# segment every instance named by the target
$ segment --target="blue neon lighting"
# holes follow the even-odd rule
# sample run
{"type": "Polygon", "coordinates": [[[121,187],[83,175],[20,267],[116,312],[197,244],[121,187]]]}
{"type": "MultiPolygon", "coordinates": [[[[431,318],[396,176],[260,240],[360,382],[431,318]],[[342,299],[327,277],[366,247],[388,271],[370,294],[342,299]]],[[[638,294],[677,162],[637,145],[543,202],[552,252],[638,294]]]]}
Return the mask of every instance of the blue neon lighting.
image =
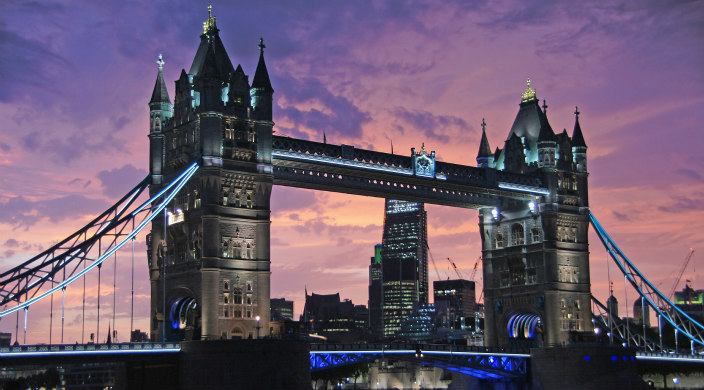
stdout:
{"type": "Polygon", "coordinates": [[[371,163],[357,161],[345,160],[334,157],[307,154],[305,153],[282,150],[272,150],[272,156],[292,159],[297,160],[311,161],[315,162],[370,170],[395,173],[409,176],[413,176],[413,171],[409,168],[405,168],[389,166],[385,166],[371,163]]]}
{"type": "MultiPolygon", "coordinates": [[[[0,312],[0,318],[24,308],[27,308],[34,303],[39,301],[44,298],[65,287],[102,263],[139,233],[151,220],[157,216],[176,195],[198,169],[198,163],[193,163],[190,167],[185,170],[180,176],[169,184],[166,188],[170,188],[176,184],[176,188],[170,193],[169,193],[156,209],[153,209],[151,215],[146,218],[130,233],[123,240],[107,251],[93,263],[69,278],[56,285],[51,289],[10,309],[0,312]]],[[[146,201],[138,210],[142,210],[147,205],[151,203],[165,192],[165,190],[146,201]]],[[[137,211],[131,214],[135,216],[137,211]]]]}
{"type": "Polygon", "coordinates": [[[674,323],[672,319],[662,311],[638,285],[629,272],[618,258],[622,259],[656,295],[662,300],[667,303],[669,307],[704,331],[704,326],[703,326],[683,311],[660,292],[635,266],[620,249],[607,233],[592,213],[589,213],[590,220],[599,238],[609,254],[626,278],[639,293],[644,300],[660,315],[674,327],[676,331],[682,331],[690,340],[704,346],[704,341],[698,339],[686,330],[674,323]]]}
{"type": "Polygon", "coordinates": [[[546,189],[538,187],[528,186],[517,184],[503,182],[499,182],[498,187],[502,189],[515,190],[515,191],[531,193],[545,196],[550,195],[550,191],[546,189]]]}

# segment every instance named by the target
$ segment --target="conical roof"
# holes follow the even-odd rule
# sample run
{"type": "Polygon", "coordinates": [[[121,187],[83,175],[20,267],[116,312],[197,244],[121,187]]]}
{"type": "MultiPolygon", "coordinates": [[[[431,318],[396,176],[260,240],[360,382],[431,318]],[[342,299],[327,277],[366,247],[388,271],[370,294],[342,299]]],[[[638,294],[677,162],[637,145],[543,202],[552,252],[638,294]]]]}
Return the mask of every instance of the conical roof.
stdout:
{"type": "Polygon", "coordinates": [[[527,152],[527,162],[537,161],[537,142],[540,135],[541,126],[546,120],[545,115],[540,108],[537,99],[531,99],[520,103],[520,107],[510,131],[507,137],[507,141],[514,135],[525,140],[527,152]]]}
{"type": "Polygon", "coordinates": [[[210,7],[208,20],[204,24],[204,32],[201,36],[201,41],[195,56],[191,67],[188,73],[194,76],[198,76],[206,64],[206,60],[215,62],[214,67],[219,70],[218,79],[226,80],[228,75],[234,72],[234,68],[219,36],[219,30],[215,24],[215,18],[210,15],[210,7]],[[209,60],[208,53],[211,49],[213,53],[213,57],[209,60]]]}
{"type": "Polygon", "coordinates": [[[163,74],[163,66],[164,62],[160,54],[157,63],[159,66],[157,78],[155,84],[151,98],[149,104],[156,103],[170,103],[168,92],[164,81],[163,74]]]}
{"type": "Polygon", "coordinates": [[[556,142],[556,136],[549,122],[545,113],[543,112],[540,116],[540,131],[537,142],[556,142]]]}
{"type": "Polygon", "coordinates": [[[482,158],[489,157],[493,156],[484,127],[482,130],[482,136],[480,144],[478,153],[477,158],[482,158]]]}
{"type": "Polygon", "coordinates": [[[572,137],[572,147],[582,147],[586,148],[587,146],[582,133],[581,127],[579,123],[579,112],[576,107],[575,116],[576,116],[574,129],[572,137]]]}
{"type": "Polygon", "coordinates": [[[252,83],[251,88],[254,89],[261,89],[273,92],[273,91],[264,58],[263,53],[263,49],[266,47],[263,42],[263,38],[260,38],[260,44],[259,42],[260,52],[260,56],[252,83]]]}

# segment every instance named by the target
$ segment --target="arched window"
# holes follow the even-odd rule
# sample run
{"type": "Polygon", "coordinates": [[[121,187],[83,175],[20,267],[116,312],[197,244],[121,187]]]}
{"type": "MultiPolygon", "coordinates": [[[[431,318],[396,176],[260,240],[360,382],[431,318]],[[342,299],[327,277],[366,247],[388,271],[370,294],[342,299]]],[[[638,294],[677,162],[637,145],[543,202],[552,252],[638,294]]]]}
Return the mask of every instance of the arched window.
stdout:
{"type": "Polygon", "coordinates": [[[229,289],[230,285],[228,280],[224,280],[223,285],[223,290],[228,291],[229,291],[229,289]]]}
{"type": "Polygon", "coordinates": [[[511,228],[511,237],[512,245],[524,245],[525,243],[524,229],[522,225],[520,224],[514,224],[511,228]]]}
{"type": "Polygon", "coordinates": [[[246,199],[246,206],[247,208],[251,208],[253,207],[253,203],[251,194],[247,194],[246,199]]]}
{"type": "Polygon", "coordinates": [[[542,241],[541,233],[541,229],[538,227],[534,227],[532,230],[532,243],[538,243],[542,241]]]}
{"type": "Polygon", "coordinates": [[[240,242],[235,242],[234,245],[234,252],[233,257],[238,259],[241,258],[241,246],[240,242]]]}
{"type": "Polygon", "coordinates": [[[249,243],[247,243],[246,246],[246,254],[245,258],[250,259],[252,259],[252,245],[249,243]]]}

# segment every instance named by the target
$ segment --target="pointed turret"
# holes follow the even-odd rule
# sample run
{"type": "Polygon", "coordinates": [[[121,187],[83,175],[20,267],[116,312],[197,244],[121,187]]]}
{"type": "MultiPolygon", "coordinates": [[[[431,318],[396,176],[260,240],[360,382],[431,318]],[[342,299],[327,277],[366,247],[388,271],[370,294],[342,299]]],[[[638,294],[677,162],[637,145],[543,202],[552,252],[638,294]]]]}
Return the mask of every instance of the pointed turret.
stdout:
{"type": "Polygon", "coordinates": [[[544,109],[540,118],[540,132],[537,140],[538,158],[538,167],[555,167],[555,157],[557,146],[556,136],[547,118],[546,111],[547,106],[544,102],[544,109]]]}
{"type": "Polygon", "coordinates": [[[263,42],[263,38],[260,38],[259,49],[260,47],[260,56],[250,91],[254,113],[256,119],[272,121],[272,112],[273,100],[272,96],[274,91],[271,84],[264,58],[264,48],[266,47],[263,42]]]}
{"type": "Polygon", "coordinates": [[[587,158],[586,154],[587,148],[586,143],[584,139],[579,121],[579,114],[578,107],[575,107],[575,124],[573,133],[572,138],[572,150],[575,164],[578,172],[587,172],[587,158]]]}
{"type": "Polygon", "coordinates": [[[483,117],[481,127],[482,125],[482,137],[480,143],[478,154],[476,158],[477,163],[477,167],[493,167],[493,154],[490,147],[486,133],[485,129],[486,125],[485,119],[483,117]]]}
{"type": "Polygon", "coordinates": [[[158,74],[149,104],[150,112],[150,133],[161,132],[164,121],[171,117],[171,111],[172,107],[163,77],[163,66],[165,63],[161,54],[160,53],[157,61],[158,69],[158,74]]]}
{"type": "Polygon", "coordinates": [[[164,62],[161,53],[157,61],[158,67],[158,73],[157,77],[151,98],[149,104],[151,109],[152,104],[159,103],[171,103],[170,100],[163,76],[163,68],[164,62]]]}
{"type": "Polygon", "coordinates": [[[157,59],[158,73],[154,89],[149,103],[150,113],[150,130],[149,134],[150,142],[150,172],[153,184],[160,184],[162,180],[163,160],[163,146],[164,138],[163,131],[166,121],[172,117],[172,107],[164,81],[163,76],[163,68],[164,62],[161,53],[157,59]]]}

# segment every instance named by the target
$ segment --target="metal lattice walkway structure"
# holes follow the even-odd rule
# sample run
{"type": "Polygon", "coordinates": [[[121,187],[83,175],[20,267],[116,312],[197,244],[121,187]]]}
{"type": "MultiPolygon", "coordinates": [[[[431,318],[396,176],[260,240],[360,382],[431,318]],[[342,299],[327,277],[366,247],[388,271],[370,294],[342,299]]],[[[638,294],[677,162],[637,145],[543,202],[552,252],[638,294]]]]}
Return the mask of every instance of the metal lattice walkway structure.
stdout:
{"type": "Polygon", "coordinates": [[[519,201],[531,201],[549,193],[538,177],[509,173],[486,168],[479,168],[436,161],[434,174],[426,176],[414,171],[411,157],[359,149],[346,145],[334,145],[278,136],[274,136],[272,154],[274,184],[377,197],[393,197],[397,199],[469,208],[496,207],[501,199],[513,199],[519,201]]]}

